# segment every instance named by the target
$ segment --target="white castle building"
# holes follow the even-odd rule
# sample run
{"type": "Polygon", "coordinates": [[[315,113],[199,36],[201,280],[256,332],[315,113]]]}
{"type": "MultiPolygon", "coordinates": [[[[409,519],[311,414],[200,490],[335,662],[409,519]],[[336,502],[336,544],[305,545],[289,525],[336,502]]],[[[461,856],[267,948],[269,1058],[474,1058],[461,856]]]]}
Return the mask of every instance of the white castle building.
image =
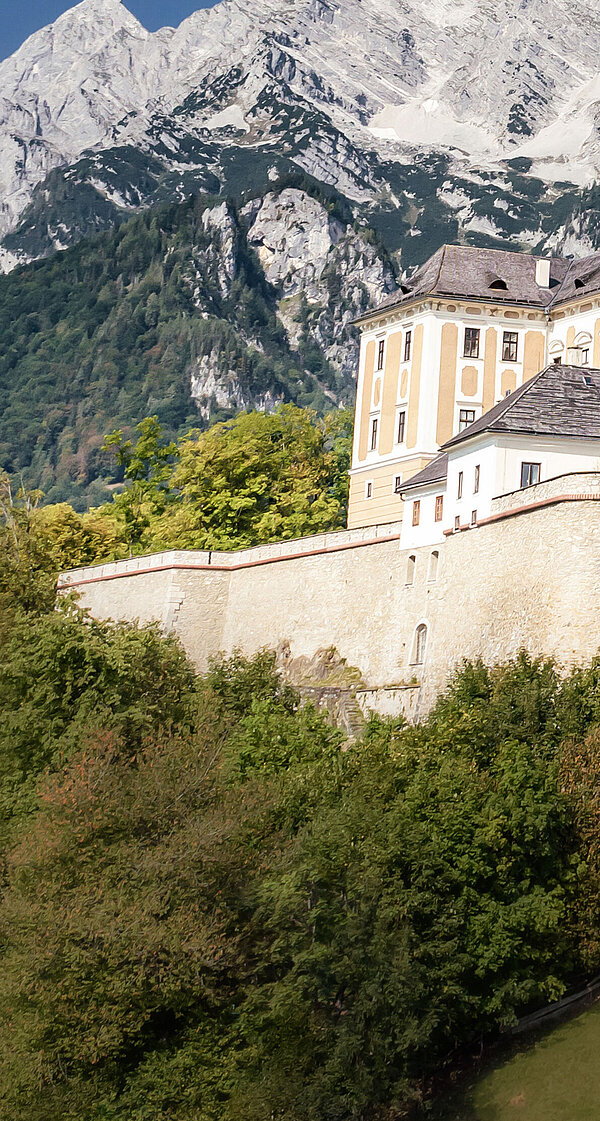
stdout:
{"type": "Polygon", "coordinates": [[[395,295],[363,317],[350,490],[348,530],[234,553],[172,552],[111,563],[63,574],[59,586],[78,589],[84,606],[100,617],[160,621],[165,629],[175,631],[200,669],[211,655],[274,647],[290,679],[327,688],[327,666],[333,666],[339,692],[340,658],[349,666],[348,687],[357,706],[417,716],[427,710],[454,666],[463,658],[506,659],[522,648],[568,665],[594,656],[600,642],[600,254],[578,261],[445,245],[395,295]]]}

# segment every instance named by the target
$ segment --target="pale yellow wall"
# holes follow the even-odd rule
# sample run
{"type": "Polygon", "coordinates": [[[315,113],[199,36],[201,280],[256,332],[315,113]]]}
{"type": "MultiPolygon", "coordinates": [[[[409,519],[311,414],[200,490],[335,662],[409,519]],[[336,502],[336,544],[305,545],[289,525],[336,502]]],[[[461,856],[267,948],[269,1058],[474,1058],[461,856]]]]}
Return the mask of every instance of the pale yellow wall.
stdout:
{"type": "Polygon", "coordinates": [[[395,431],[396,404],[398,397],[398,384],[400,363],[402,348],[402,332],[395,332],[388,337],[386,351],[385,370],[381,411],[379,449],[381,455],[389,454],[392,450],[395,437],[395,431]]]}
{"type": "Polygon", "coordinates": [[[414,329],[413,351],[410,384],[410,390],[407,423],[406,445],[408,449],[414,448],[417,442],[418,423],[420,399],[421,365],[422,361],[424,329],[423,324],[419,322],[414,329]]]}
{"type": "Polygon", "coordinates": [[[364,461],[367,453],[369,434],[369,417],[373,384],[373,375],[375,355],[375,340],[370,340],[366,347],[362,396],[360,404],[360,412],[355,416],[355,420],[359,425],[359,434],[358,455],[359,461],[364,461]]]}
{"type": "Polygon", "coordinates": [[[517,379],[516,372],[511,369],[506,369],[502,372],[501,379],[501,396],[504,397],[507,393],[511,393],[516,389],[517,383],[517,379]]]}
{"type": "Polygon", "coordinates": [[[382,524],[401,520],[403,515],[403,503],[399,495],[393,491],[395,476],[401,474],[403,483],[429,462],[424,457],[416,457],[406,462],[369,467],[350,476],[350,489],[348,513],[348,527],[352,529],[362,526],[382,524]],[[373,498],[365,499],[365,485],[367,481],[373,482],[373,498]]]}
{"type": "Polygon", "coordinates": [[[593,364],[596,368],[600,367],[600,319],[596,319],[594,326],[593,356],[593,364]]]}
{"type": "Polygon", "coordinates": [[[495,403],[496,385],[497,343],[497,333],[496,329],[492,327],[488,327],[485,334],[484,366],[483,379],[482,412],[488,411],[495,403]]]}
{"type": "Polygon", "coordinates": [[[523,382],[527,381],[542,369],[544,368],[545,356],[545,345],[546,341],[544,332],[537,330],[531,330],[526,332],[525,336],[523,366],[523,382]]]}
{"type": "Polygon", "coordinates": [[[476,396],[478,388],[478,370],[473,366],[468,365],[463,368],[461,378],[461,391],[464,396],[476,396]]]}
{"type": "Polygon", "coordinates": [[[446,323],[442,325],[437,420],[436,437],[439,446],[452,436],[455,406],[458,333],[458,326],[454,323],[446,323]]]}

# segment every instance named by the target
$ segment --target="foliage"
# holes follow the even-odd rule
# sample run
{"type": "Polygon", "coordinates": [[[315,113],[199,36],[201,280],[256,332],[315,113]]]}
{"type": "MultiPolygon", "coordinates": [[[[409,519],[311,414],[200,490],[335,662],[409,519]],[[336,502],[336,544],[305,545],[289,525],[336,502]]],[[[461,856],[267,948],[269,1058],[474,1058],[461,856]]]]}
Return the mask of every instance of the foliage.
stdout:
{"type": "Polygon", "coordinates": [[[0,911],[5,947],[0,1013],[4,1041],[0,1083],[6,1119],[59,1116],[79,1121],[234,1121],[276,1115],[289,1121],[398,1117],[427,1091],[428,1079],[456,1050],[536,1004],[555,997],[581,968],[597,968],[598,734],[587,722],[584,747],[563,736],[561,720],[571,721],[574,682],[585,713],[596,683],[578,670],[563,684],[551,664],[522,657],[495,669],[466,664],[423,726],[409,728],[377,719],[368,724],[362,741],[342,749],[341,735],[280,680],[272,653],[214,663],[194,685],[175,648],[149,633],[104,629],[92,635],[87,621],[69,613],[13,646],[23,649],[29,676],[39,647],[47,685],[29,685],[28,703],[39,706],[51,750],[39,786],[39,805],[8,857],[8,886],[0,911]],[[61,708],[60,693],[81,678],[84,684],[61,708]],[[128,662],[129,692],[116,669],[128,662]],[[66,678],[63,663],[81,668],[66,678]]]}
{"type": "Polygon", "coordinates": [[[344,525],[347,501],[348,435],[349,415],[329,417],[320,422],[313,413],[288,404],[272,414],[244,413],[231,421],[215,426],[204,433],[193,433],[179,445],[179,459],[170,482],[179,497],[154,524],[151,543],[186,548],[231,549],[321,532],[344,525]]]}
{"type": "Polygon", "coordinates": [[[125,538],[131,551],[141,542],[143,531],[150,525],[150,516],[162,513],[172,495],[169,489],[173,459],[179,454],[176,444],[172,442],[166,445],[161,443],[162,432],[157,416],[145,418],[136,428],[138,439],[135,445],[124,437],[122,429],[109,434],[104,441],[103,450],[113,449],[117,463],[123,472],[127,485],[124,491],[114,498],[116,517],[122,517],[125,524],[125,538]]]}

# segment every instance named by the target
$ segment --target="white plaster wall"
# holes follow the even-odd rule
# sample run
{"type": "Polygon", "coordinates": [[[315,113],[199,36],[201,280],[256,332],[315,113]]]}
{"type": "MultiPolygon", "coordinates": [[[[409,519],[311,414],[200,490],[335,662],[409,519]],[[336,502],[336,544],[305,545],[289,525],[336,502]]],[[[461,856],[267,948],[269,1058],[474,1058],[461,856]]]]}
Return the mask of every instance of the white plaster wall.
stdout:
{"type": "MultiPolygon", "coordinates": [[[[442,543],[444,539],[445,517],[439,522],[435,522],[435,500],[438,495],[445,495],[446,487],[445,481],[444,480],[432,486],[417,488],[406,501],[401,533],[401,549],[410,549],[442,543]],[[421,502],[419,526],[412,526],[412,515],[413,503],[415,499],[421,502]]],[[[444,507],[447,502],[444,497],[444,507]]]]}

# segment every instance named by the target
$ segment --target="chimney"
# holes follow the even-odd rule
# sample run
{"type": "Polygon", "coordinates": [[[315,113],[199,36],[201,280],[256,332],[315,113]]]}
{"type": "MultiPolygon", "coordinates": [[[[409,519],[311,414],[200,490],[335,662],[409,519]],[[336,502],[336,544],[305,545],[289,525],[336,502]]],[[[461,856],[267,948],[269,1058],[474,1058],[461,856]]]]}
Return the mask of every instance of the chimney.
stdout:
{"type": "Polygon", "coordinates": [[[550,285],[550,266],[551,262],[550,258],[538,258],[536,261],[536,268],[535,277],[537,286],[548,289],[550,285]]]}

